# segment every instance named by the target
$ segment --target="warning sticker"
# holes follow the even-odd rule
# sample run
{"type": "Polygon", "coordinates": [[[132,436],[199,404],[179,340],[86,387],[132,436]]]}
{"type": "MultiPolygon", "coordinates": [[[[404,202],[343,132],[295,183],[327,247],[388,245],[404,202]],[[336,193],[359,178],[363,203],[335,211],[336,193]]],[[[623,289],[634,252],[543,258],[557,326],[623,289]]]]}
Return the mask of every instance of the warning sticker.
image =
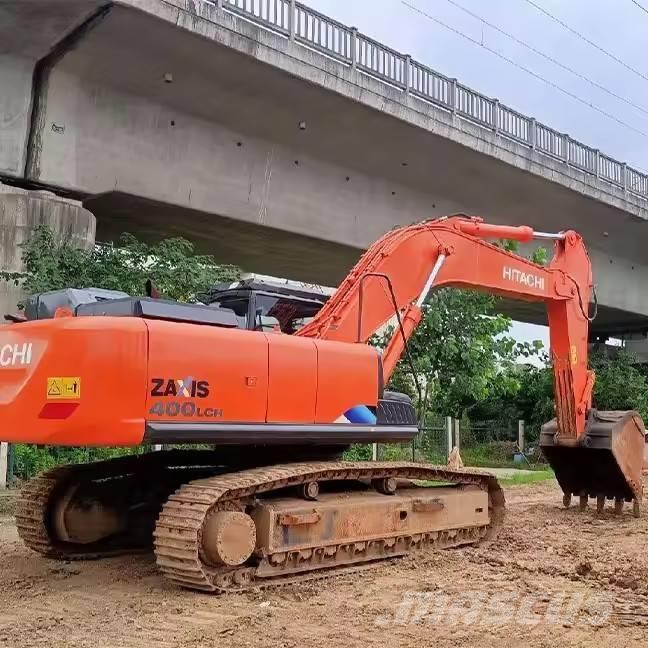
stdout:
{"type": "Polygon", "coordinates": [[[64,399],[80,399],[80,377],[49,377],[47,380],[47,400],[64,399]]]}
{"type": "Polygon", "coordinates": [[[570,354],[571,364],[575,366],[578,362],[578,356],[577,349],[575,345],[570,346],[570,354]]]}

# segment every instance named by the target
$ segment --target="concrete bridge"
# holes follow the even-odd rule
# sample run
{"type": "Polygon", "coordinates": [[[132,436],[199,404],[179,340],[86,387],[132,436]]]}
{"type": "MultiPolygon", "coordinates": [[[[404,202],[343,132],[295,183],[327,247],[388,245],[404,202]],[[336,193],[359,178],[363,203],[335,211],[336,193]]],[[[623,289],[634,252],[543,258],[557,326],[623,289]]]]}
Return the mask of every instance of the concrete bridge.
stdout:
{"type": "MultiPolygon", "coordinates": [[[[393,226],[458,211],[477,213],[497,223],[528,224],[546,231],[574,228],[583,233],[592,251],[600,304],[598,334],[648,331],[648,176],[445,76],[293,0],[116,0],[1,0],[0,17],[0,181],[24,189],[46,189],[60,196],[56,199],[30,194],[39,207],[31,221],[48,218],[48,205],[66,198],[86,241],[97,218],[97,238],[107,239],[125,230],[152,237],[182,234],[220,259],[271,274],[333,284],[341,278],[363,248],[393,226]]],[[[0,202],[5,242],[16,240],[4,189],[0,202]]],[[[509,311],[519,319],[543,322],[540,311],[519,307],[509,311]]]]}

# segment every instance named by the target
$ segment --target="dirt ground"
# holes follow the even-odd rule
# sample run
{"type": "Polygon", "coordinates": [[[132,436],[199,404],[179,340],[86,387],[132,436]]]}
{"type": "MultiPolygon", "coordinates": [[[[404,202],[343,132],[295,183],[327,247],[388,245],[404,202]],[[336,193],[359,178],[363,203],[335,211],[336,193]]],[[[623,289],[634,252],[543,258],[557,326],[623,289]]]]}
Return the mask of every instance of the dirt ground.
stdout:
{"type": "Polygon", "coordinates": [[[545,482],[531,486],[518,486],[507,490],[508,516],[496,542],[486,546],[427,553],[354,574],[281,589],[218,597],[183,591],[162,580],[150,556],[108,559],[102,562],[57,563],[31,553],[19,543],[11,517],[0,517],[0,646],[118,648],[242,646],[290,648],[316,646],[496,646],[504,648],[516,646],[645,646],[648,634],[648,516],[635,520],[628,509],[620,519],[607,512],[598,519],[594,511],[563,510],[555,482],[545,482]]]}

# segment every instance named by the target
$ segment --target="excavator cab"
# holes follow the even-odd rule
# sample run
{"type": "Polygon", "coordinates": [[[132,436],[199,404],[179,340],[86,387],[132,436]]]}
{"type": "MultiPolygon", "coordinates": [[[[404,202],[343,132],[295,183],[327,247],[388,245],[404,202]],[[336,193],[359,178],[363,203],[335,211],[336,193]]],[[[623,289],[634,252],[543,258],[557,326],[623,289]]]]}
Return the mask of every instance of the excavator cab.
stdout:
{"type": "Polygon", "coordinates": [[[274,281],[253,277],[230,284],[218,285],[207,293],[197,296],[203,304],[216,306],[233,311],[236,316],[239,327],[250,330],[265,331],[278,330],[286,334],[294,334],[311,320],[321,309],[333,291],[317,286],[303,285],[287,281],[274,281]]]}

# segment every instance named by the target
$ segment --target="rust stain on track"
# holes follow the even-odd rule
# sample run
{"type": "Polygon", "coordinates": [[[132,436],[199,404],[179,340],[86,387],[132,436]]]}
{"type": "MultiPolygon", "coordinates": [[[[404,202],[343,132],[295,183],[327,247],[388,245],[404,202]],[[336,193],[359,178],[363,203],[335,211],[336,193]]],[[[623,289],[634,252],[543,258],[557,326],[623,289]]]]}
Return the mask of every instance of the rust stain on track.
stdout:
{"type": "Polygon", "coordinates": [[[187,588],[220,593],[245,590],[254,587],[291,583],[343,572],[356,565],[404,555],[424,547],[443,548],[473,543],[493,537],[504,516],[504,495],[494,476],[487,472],[467,469],[458,470],[412,463],[381,463],[319,462],[258,468],[196,481],[182,486],[166,503],[160,515],[155,532],[155,550],[158,566],[169,579],[187,588]],[[381,479],[388,477],[438,481],[478,486],[489,492],[490,523],[484,526],[454,529],[407,536],[391,536],[365,543],[359,549],[355,543],[312,547],[306,555],[299,552],[283,561],[285,571],[263,559],[259,565],[234,568],[214,568],[206,564],[201,557],[202,530],[207,516],[214,510],[240,510],[242,500],[265,493],[314,481],[381,479]]]}

